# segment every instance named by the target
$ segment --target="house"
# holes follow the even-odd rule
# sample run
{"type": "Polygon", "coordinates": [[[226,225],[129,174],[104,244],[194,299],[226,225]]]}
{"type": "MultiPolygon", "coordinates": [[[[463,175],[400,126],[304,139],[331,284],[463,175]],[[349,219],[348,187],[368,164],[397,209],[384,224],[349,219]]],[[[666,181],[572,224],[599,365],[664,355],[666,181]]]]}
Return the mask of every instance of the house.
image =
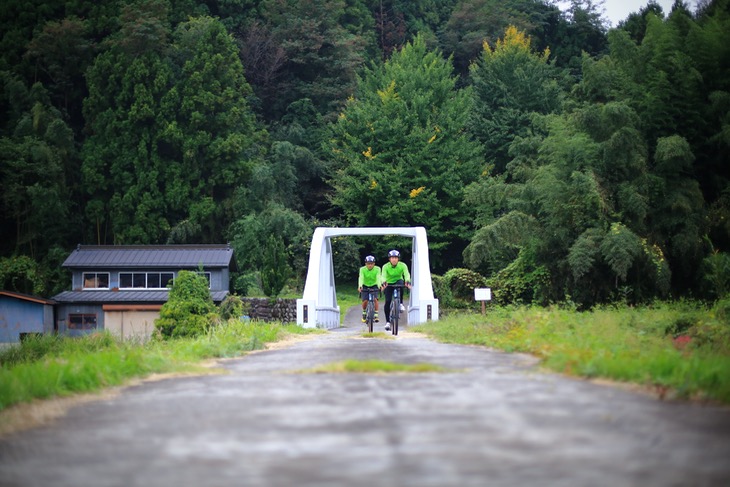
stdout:
{"type": "Polygon", "coordinates": [[[86,334],[98,330],[107,330],[124,338],[146,338],[151,335],[162,306],[168,299],[169,289],[180,270],[200,272],[208,279],[211,297],[217,305],[229,294],[230,271],[236,271],[232,248],[228,245],[125,245],[107,246],[79,245],[62,264],[72,272],[72,288],[51,298],[58,303],[56,307],[56,328],[58,332],[72,336],[86,334]]]}
{"type": "Polygon", "coordinates": [[[0,344],[17,343],[29,334],[54,332],[54,301],[35,296],[14,292],[0,290],[0,344]]]}

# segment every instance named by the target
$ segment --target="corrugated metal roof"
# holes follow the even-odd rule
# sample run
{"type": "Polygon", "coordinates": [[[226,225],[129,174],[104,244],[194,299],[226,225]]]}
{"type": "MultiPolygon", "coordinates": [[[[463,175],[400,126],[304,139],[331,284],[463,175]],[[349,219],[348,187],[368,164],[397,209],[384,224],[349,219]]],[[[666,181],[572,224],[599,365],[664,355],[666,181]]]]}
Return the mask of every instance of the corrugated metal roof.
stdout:
{"type": "MultiPolygon", "coordinates": [[[[169,291],[63,291],[52,298],[59,303],[163,303],[167,301],[169,296],[169,291]]],[[[216,291],[210,293],[214,302],[221,302],[227,295],[228,291],[216,291]]]]}
{"type": "Polygon", "coordinates": [[[5,296],[27,301],[50,305],[57,304],[52,300],[47,299],[38,296],[15,292],[10,291],[0,290],[0,294],[5,296]]]}
{"type": "Polygon", "coordinates": [[[234,271],[233,249],[228,245],[129,245],[107,246],[79,245],[63,263],[63,267],[72,268],[107,268],[111,267],[122,268],[170,268],[174,269],[189,268],[196,268],[201,265],[207,268],[231,267],[234,271]]]}

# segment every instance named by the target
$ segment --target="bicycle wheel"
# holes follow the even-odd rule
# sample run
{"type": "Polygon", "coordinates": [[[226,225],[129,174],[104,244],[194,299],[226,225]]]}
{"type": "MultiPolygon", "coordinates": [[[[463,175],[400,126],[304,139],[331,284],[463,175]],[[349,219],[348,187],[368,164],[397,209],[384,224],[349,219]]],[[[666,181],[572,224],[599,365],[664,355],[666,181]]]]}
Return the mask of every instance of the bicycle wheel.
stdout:
{"type": "Polygon", "coordinates": [[[400,309],[400,301],[399,297],[394,297],[392,303],[390,319],[391,317],[391,328],[393,336],[398,334],[398,329],[400,309]]]}
{"type": "Polygon", "coordinates": [[[368,302],[366,314],[366,322],[368,327],[368,331],[369,333],[373,333],[374,320],[374,304],[372,300],[368,302]]]}

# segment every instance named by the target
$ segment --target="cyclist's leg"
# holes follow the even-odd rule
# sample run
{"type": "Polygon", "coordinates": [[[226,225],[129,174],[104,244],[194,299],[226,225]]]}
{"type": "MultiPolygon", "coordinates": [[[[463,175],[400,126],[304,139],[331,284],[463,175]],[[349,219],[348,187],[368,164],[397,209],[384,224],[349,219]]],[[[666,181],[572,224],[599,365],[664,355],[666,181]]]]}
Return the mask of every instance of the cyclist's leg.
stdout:
{"type": "Polygon", "coordinates": [[[368,328],[368,332],[373,332],[374,314],[374,305],[373,301],[369,300],[368,301],[366,315],[366,323],[368,328]]]}
{"type": "Polygon", "coordinates": [[[362,302],[362,322],[365,323],[366,319],[366,309],[368,301],[367,289],[364,286],[363,289],[360,293],[360,295],[362,302]]]}
{"type": "Polygon", "coordinates": [[[391,304],[390,317],[390,321],[391,331],[393,335],[397,334],[397,330],[399,315],[398,302],[397,298],[393,297],[391,304]]]}
{"type": "Polygon", "coordinates": [[[384,307],[386,323],[390,323],[390,310],[393,291],[393,288],[387,287],[386,287],[384,291],[385,297],[385,303],[384,307]]]}

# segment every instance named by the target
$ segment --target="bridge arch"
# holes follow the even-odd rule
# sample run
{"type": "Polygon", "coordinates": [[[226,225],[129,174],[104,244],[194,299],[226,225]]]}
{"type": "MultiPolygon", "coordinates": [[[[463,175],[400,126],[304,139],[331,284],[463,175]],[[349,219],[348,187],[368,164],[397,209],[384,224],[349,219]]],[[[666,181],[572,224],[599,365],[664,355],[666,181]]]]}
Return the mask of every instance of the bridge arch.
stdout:
{"type": "Polygon", "coordinates": [[[434,298],[431,278],[426,231],[424,227],[381,227],[339,228],[317,227],[314,232],[310,252],[307,276],[302,298],[297,300],[297,324],[308,328],[321,327],[329,329],[340,326],[340,309],[337,303],[332,255],[331,238],[342,236],[365,236],[392,235],[412,237],[412,261],[409,267],[413,284],[409,301],[405,303],[408,317],[408,323],[413,324],[422,323],[429,320],[438,320],[439,311],[438,300],[434,298]]]}

